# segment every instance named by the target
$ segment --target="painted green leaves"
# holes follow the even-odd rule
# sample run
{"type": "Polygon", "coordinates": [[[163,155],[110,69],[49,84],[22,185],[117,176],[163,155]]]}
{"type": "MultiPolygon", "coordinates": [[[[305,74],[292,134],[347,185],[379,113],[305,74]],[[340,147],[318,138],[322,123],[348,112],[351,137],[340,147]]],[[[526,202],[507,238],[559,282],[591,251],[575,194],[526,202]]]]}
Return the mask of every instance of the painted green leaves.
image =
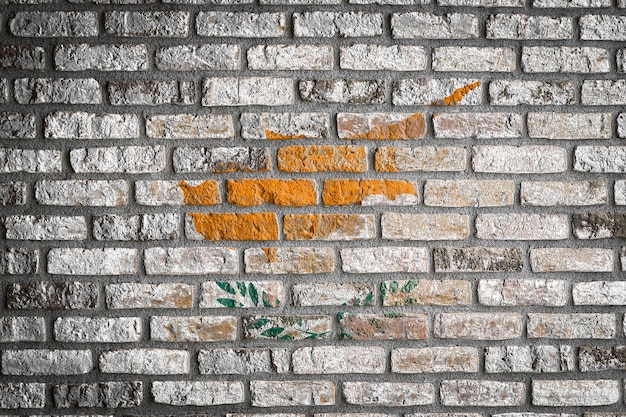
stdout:
{"type": "Polygon", "coordinates": [[[446,306],[459,305],[469,305],[471,302],[471,285],[469,281],[461,280],[392,280],[383,282],[380,288],[384,306],[436,305],[446,306]]]}
{"type": "Polygon", "coordinates": [[[287,315],[283,316],[251,316],[244,319],[244,331],[246,338],[259,339],[294,340],[319,339],[327,338],[330,334],[332,327],[332,321],[330,316],[296,316],[287,315]]]}
{"type": "Polygon", "coordinates": [[[284,299],[284,288],[282,281],[211,281],[203,284],[203,292],[200,307],[207,308],[252,308],[263,307],[272,308],[281,306],[284,299]]]}

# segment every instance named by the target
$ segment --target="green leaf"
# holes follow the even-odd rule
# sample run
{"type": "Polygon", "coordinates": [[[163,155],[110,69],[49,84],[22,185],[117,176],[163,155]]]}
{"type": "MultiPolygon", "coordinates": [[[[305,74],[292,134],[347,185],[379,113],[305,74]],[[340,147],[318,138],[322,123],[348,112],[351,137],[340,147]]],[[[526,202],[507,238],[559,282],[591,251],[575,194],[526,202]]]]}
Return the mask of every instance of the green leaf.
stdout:
{"type": "Polygon", "coordinates": [[[236,292],[235,290],[229,282],[216,282],[217,286],[221,288],[224,291],[235,296],[236,292]]]}
{"type": "Polygon", "coordinates": [[[278,335],[284,331],[284,328],[280,327],[273,327],[271,328],[270,328],[261,333],[262,336],[269,337],[273,338],[278,336],[278,335]]]}
{"type": "Polygon", "coordinates": [[[401,291],[405,293],[409,293],[412,289],[416,287],[417,285],[416,281],[412,280],[408,280],[406,284],[403,286],[401,291]]]}
{"type": "Polygon", "coordinates": [[[250,329],[258,329],[270,322],[270,320],[266,318],[259,318],[256,322],[252,322],[247,324],[247,328],[250,329]]]}
{"type": "Polygon", "coordinates": [[[339,321],[343,320],[345,313],[343,312],[338,312],[337,314],[338,320],[341,320],[339,321]]]}
{"type": "Polygon", "coordinates": [[[279,336],[279,340],[293,340],[293,336],[289,334],[286,334],[280,337],[279,336]]]}
{"type": "Polygon", "coordinates": [[[364,301],[362,304],[363,305],[371,305],[373,300],[374,295],[373,292],[369,292],[364,301]]]}
{"type": "MultiPolygon", "coordinates": [[[[265,291],[263,291],[262,294],[262,302],[264,307],[270,307],[268,308],[276,307],[270,302],[269,297],[265,291]]],[[[277,302],[278,304],[278,299],[277,302]]]]}
{"type": "Polygon", "coordinates": [[[237,286],[242,296],[245,297],[246,295],[246,286],[245,282],[237,282],[237,286]]]}
{"type": "Polygon", "coordinates": [[[258,293],[256,287],[252,284],[254,283],[250,283],[249,286],[249,292],[251,300],[255,306],[258,306],[258,293]]]}
{"type": "Polygon", "coordinates": [[[316,339],[324,337],[329,332],[317,333],[309,332],[307,331],[308,336],[304,338],[307,339],[316,339]]]}
{"type": "Polygon", "coordinates": [[[219,298],[218,297],[217,302],[225,306],[230,308],[234,308],[243,307],[243,303],[237,303],[237,301],[233,299],[219,298]]]}
{"type": "Polygon", "coordinates": [[[347,339],[352,340],[353,338],[353,336],[351,334],[347,333],[341,333],[340,336],[341,339],[347,339]]]}
{"type": "Polygon", "coordinates": [[[303,326],[303,321],[302,317],[297,317],[297,321],[296,321],[298,326],[301,327],[303,326]]]}
{"type": "Polygon", "coordinates": [[[383,298],[386,297],[387,291],[387,286],[385,282],[384,281],[381,285],[380,290],[381,288],[381,294],[383,298]]]}
{"type": "Polygon", "coordinates": [[[389,289],[391,293],[396,293],[399,285],[400,284],[396,281],[391,281],[389,285],[389,289]]]}

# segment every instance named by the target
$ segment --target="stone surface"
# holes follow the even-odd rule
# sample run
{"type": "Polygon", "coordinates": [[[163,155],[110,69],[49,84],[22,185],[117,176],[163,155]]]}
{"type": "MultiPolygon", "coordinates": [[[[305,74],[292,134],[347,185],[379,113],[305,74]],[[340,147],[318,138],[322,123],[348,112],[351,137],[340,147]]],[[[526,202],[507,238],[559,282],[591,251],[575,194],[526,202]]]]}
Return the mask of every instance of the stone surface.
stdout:
{"type": "Polygon", "coordinates": [[[202,36],[219,37],[265,38],[280,37],[284,35],[286,24],[284,13],[258,13],[236,12],[202,11],[196,17],[196,26],[198,35],[202,36]]]}
{"type": "Polygon", "coordinates": [[[615,314],[589,313],[579,313],[563,314],[555,313],[551,314],[545,313],[528,313],[527,336],[531,338],[572,339],[611,339],[617,334],[615,314]]]}
{"type": "Polygon", "coordinates": [[[286,349],[251,349],[223,348],[221,349],[201,350],[198,355],[199,371],[202,374],[215,374],[220,375],[229,374],[283,373],[288,372],[290,367],[289,360],[289,355],[286,349]]]}
{"type": "Polygon", "coordinates": [[[46,60],[44,48],[22,45],[2,45],[0,48],[0,68],[10,70],[39,70],[44,69],[46,60]]]}
{"type": "Polygon", "coordinates": [[[233,248],[201,247],[168,248],[153,247],[144,250],[144,261],[146,273],[150,275],[194,275],[217,274],[233,274],[238,273],[237,250],[233,248]]]}
{"type": "Polygon", "coordinates": [[[483,89],[480,82],[473,79],[455,78],[443,79],[423,78],[417,78],[413,79],[402,79],[393,82],[392,93],[392,101],[394,105],[428,105],[443,106],[466,105],[478,105],[482,103],[482,93],[483,89]]]}
{"type": "Polygon", "coordinates": [[[107,34],[128,37],[186,37],[190,31],[188,29],[190,17],[189,12],[179,11],[141,12],[140,11],[111,11],[104,14],[104,27],[107,34]]]}
{"type": "Polygon", "coordinates": [[[611,380],[536,380],[532,384],[532,399],[533,405],[557,407],[580,406],[597,406],[613,404],[617,403],[620,398],[620,382],[611,380]]]}
{"type": "Polygon", "coordinates": [[[492,39],[571,39],[573,35],[573,23],[570,17],[533,16],[518,14],[497,14],[489,16],[486,23],[486,38],[492,39]]]}
{"type": "Polygon", "coordinates": [[[574,305],[626,305],[626,281],[591,281],[589,282],[580,282],[574,283],[572,291],[574,305]]]}
{"type": "Polygon", "coordinates": [[[87,70],[106,71],[139,71],[148,69],[148,54],[147,47],[142,44],[128,45],[130,44],[112,44],[104,45],[82,44],[63,44],[56,47],[54,51],[54,65],[56,70],[63,71],[83,71],[87,70]]]}
{"type": "Polygon", "coordinates": [[[0,173],[6,174],[19,173],[23,172],[28,173],[39,173],[43,174],[52,173],[58,173],[62,171],[61,151],[57,150],[36,150],[8,148],[0,148],[0,173]]]}
{"type": "Polygon", "coordinates": [[[383,282],[380,287],[381,291],[383,306],[401,306],[424,305],[446,306],[459,305],[470,305],[472,297],[471,285],[469,281],[459,280],[392,280],[383,282]]]}
{"type": "Polygon", "coordinates": [[[36,122],[35,115],[31,113],[5,112],[0,112],[0,137],[8,139],[33,139],[36,135],[36,122]]]}
{"type": "Polygon", "coordinates": [[[338,316],[340,328],[340,338],[351,340],[415,340],[426,339],[428,335],[428,318],[425,314],[403,313],[371,314],[365,313],[347,313],[339,312],[338,316]]]}
{"type": "Polygon", "coordinates": [[[194,81],[173,81],[175,80],[161,81],[125,80],[123,81],[111,81],[107,83],[107,87],[109,102],[113,105],[121,106],[148,105],[152,106],[157,105],[177,104],[178,105],[190,105],[196,103],[196,87],[194,81]]]}
{"type": "Polygon", "coordinates": [[[523,258],[522,249],[518,247],[440,247],[433,250],[435,272],[520,272],[523,268],[523,258]]]}
{"type": "Polygon", "coordinates": [[[355,70],[377,70],[400,71],[420,71],[426,69],[426,51],[422,46],[402,45],[384,46],[378,45],[357,44],[340,48],[340,66],[342,69],[355,70]]]}
{"type": "Polygon", "coordinates": [[[575,371],[575,356],[571,346],[544,346],[507,346],[487,347],[485,353],[485,372],[490,373],[550,373],[575,371]]]}
{"type": "Polygon", "coordinates": [[[522,69],[528,73],[550,73],[554,72],[563,73],[603,73],[610,72],[610,60],[609,51],[601,48],[581,47],[563,47],[524,47],[522,50],[522,69]]]}
{"type": "Polygon", "coordinates": [[[79,309],[92,309],[98,307],[98,288],[97,284],[89,282],[62,282],[40,281],[39,282],[19,283],[14,283],[7,286],[6,294],[7,306],[10,309],[43,309],[48,310],[79,309]]]}
{"type": "Polygon", "coordinates": [[[427,249],[419,247],[409,247],[383,246],[385,247],[361,248],[344,248],[340,250],[342,265],[342,271],[348,273],[381,273],[404,272],[416,273],[429,271],[429,258],[427,249]]]}
{"type": "Polygon", "coordinates": [[[179,235],[178,226],[180,219],[178,213],[164,213],[162,214],[120,215],[114,215],[94,216],[93,221],[93,235],[96,240],[139,241],[164,240],[173,240],[178,239],[179,235]]]}
{"type": "Polygon", "coordinates": [[[556,306],[564,306],[568,300],[568,286],[566,281],[560,280],[553,280],[533,278],[531,279],[521,279],[511,278],[509,279],[484,279],[479,281],[478,288],[478,297],[481,304],[492,306],[514,306],[533,305],[556,306]]]}
{"type": "Polygon", "coordinates": [[[569,220],[567,215],[550,214],[509,213],[511,214],[486,214],[478,215],[475,222],[476,231],[476,237],[480,239],[511,240],[556,240],[567,239],[569,236],[569,220]]]}
{"type": "Polygon", "coordinates": [[[312,274],[333,272],[334,266],[334,260],[335,256],[332,248],[322,247],[305,247],[283,248],[278,247],[274,248],[249,248],[244,251],[244,260],[246,267],[246,273],[267,274],[312,274]]]}
{"type": "Polygon", "coordinates": [[[35,216],[23,215],[21,216],[7,216],[4,220],[4,224],[6,231],[6,238],[20,240],[83,240],[87,238],[87,225],[84,217],[80,216],[73,217],[57,216],[35,216]]]}
{"type": "Polygon", "coordinates": [[[237,106],[260,105],[266,106],[289,105],[294,104],[293,80],[286,78],[254,77],[223,77],[221,78],[215,77],[203,79],[202,88],[202,106],[237,106]]]}
{"type": "Polygon", "coordinates": [[[435,394],[433,385],[429,383],[411,383],[389,382],[343,382],[342,387],[342,393],[344,401],[349,404],[371,406],[395,407],[400,406],[416,406],[432,404],[434,401],[435,394]]]}
{"type": "Polygon", "coordinates": [[[93,249],[71,248],[53,248],[48,253],[48,258],[47,269],[50,274],[75,275],[117,275],[136,274],[138,271],[138,250],[129,248],[111,248],[93,249]]]}
{"type": "Polygon", "coordinates": [[[0,251],[0,275],[10,275],[33,274],[38,272],[38,264],[39,251],[35,249],[19,248],[2,248],[0,251]]]}
{"type": "Polygon", "coordinates": [[[163,115],[151,115],[146,118],[146,133],[148,137],[159,139],[230,139],[234,138],[234,132],[232,116],[219,114],[165,114],[163,115]]]}
{"type": "Polygon", "coordinates": [[[335,103],[358,104],[379,104],[384,102],[385,98],[386,82],[380,79],[370,80],[330,79],[304,79],[298,81],[298,88],[300,97],[303,101],[317,103],[335,103]]]}
{"type": "Polygon", "coordinates": [[[270,381],[256,380],[250,382],[251,402],[253,407],[307,406],[326,406],[335,404],[335,386],[332,382],[326,381],[308,381],[304,380],[292,381],[270,381]]]}
{"type": "Polygon", "coordinates": [[[608,113],[558,113],[542,112],[540,113],[529,113],[527,119],[528,123],[529,135],[534,138],[559,139],[608,139],[612,137],[611,120],[612,116],[608,113]]]}
{"type": "Polygon", "coordinates": [[[21,78],[14,81],[14,90],[15,100],[21,104],[39,104],[48,103],[71,104],[100,104],[102,101],[102,95],[99,82],[92,78],[79,79],[67,78],[21,78]]]}
{"type": "Polygon", "coordinates": [[[202,298],[200,302],[200,308],[244,308],[267,307],[267,308],[280,307],[285,303],[285,289],[282,281],[213,281],[203,283],[202,288],[202,298]]]}
{"type": "Polygon", "coordinates": [[[567,167],[567,152],[565,148],[553,146],[538,146],[534,145],[524,146],[515,146],[504,145],[500,146],[474,146],[472,149],[472,165],[475,172],[495,173],[520,174],[557,173],[566,171],[567,167]]]}
{"type": "Polygon", "coordinates": [[[513,204],[515,189],[515,181],[505,180],[444,180],[430,179],[426,181],[424,192],[424,204],[428,206],[443,207],[490,207],[509,206],[513,204]]]}
{"type": "Polygon", "coordinates": [[[327,139],[330,135],[330,118],[328,113],[242,113],[240,117],[241,129],[241,136],[245,139],[260,139],[279,140],[302,139],[327,139]]]}
{"type": "Polygon", "coordinates": [[[0,383],[0,408],[5,409],[34,408],[44,408],[46,404],[46,384],[42,383],[30,383],[7,382],[3,383],[0,383]]]}
{"type": "Polygon", "coordinates": [[[596,146],[577,146],[574,152],[574,170],[582,172],[607,173],[619,173],[626,172],[626,147],[622,146],[610,146],[606,147],[596,146]]]}
{"type": "Polygon", "coordinates": [[[323,37],[332,37],[336,36],[345,37],[364,37],[377,36],[383,34],[383,15],[379,13],[349,12],[342,13],[315,11],[314,12],[296,13],[293,14],[294,35],[297,37],[310,37],[314,38],[323,37]]]}
{"type": "Polygon", "coordinates": [[[132,146],[116,147],[82,148],[74,149],[70,151],[70,163],[74,171],[78,173],[127,173],[134,174],[159,172],[165,169],[166,163],[166,151],[164,146],[158,145],[154,146],[132,146]]]}
{"type": "Polygon", "coordinates": [[[118,350],[103,352],[99,358],[99,365],[101,373],[145,374],[156,375],[188,374],[190,370],[189,357],[189,352],[181,350],[153,349],[132,349],[128,350],[118,350]]]}
{"type": "Polygon", "coordinates": [[[317,306],[370,306],[374,305],[374,295],[375,291],[374,284],[354,282],[340,283],[315,282],[311,283],[297,283],[292,285],[292,304],[298,307],[317,306]]]}
{"type": "Polygon", "coordinates": [[[375,238],[376,232],[376,227],[373,215],[346,214],[316,214],[306,215],[291,214],[284,216],[284,234],[286,240],[310,240],[333,241],[366,240],[375,238]]]}
{"type": "Polygon", "coordinates": [[[159,48],[156,51],[155,64],[159,70],[172,71],[191,71],[236,70],[240,69],[241,49],[239,45],[219,44],[205,44],[203,45],[178,45],[159,48]]]}
{"type": "Polygon", "coordinates": [[[578,239],[622,238],[626,237],[626,214],[622,213],[602,212],[588,212],[586,213],[576,213],[572,215],[572,223],[573,235],[578,239]]]}
{"type": "Polygon", "coordinates": [[[0,206],[12,206],[25,205],[27,201],[27,187],[26,183],[19,181],[15,181],[13,182],[0,182],[0,206]]]}
{"type": "Polygon", "coordinates": [[[247,339],[272,339],[286,341],[312,339],[324,339],[328,338],[332,330],[332,321],[330,316],[316,315],[286,315],[280,316],[258,315],[245,317],[243,323],[244,337],[247,339]]]}
{"type": "Polygon", "coordinates": [[[151,284],[127,283],[122,283],[118,284],[109,284],[105,286],[106,306],[110,309],[134,309],[157,308],[191,308],[193,301],[193,286],[186,284],[171,283],[151,284]]]}
{"type": "Polygon", "coordinates": [[[442,404],[448,406],[474,406],[487,407],[510,406],[519,406],[523,404],[526,396],[526,384],[523,382],[517,382],[480,380],[445,380],[441,382],[440,393],[442,404]]]}
{"type": "Polygon", "coordinates": [[[626,17],[617,15],[584,15],[579,18],[580,29],[581,31],[580,36],[582,40],[626,41],[626,17]]]}
{"type": "Polygon", "coordinates": [[[579,349],[579,367],[582,372],[586,372],[618,370],[626,370],[626,346],[603,347],[581,346],[579,349]]]}
{"type": "Polygon", "coordinates": [[[99,32],[98,27],[98,16],[96,12],[61,11],[49,12],[35,11],[31,12],[23,11],[15,14],[13,18],[9,21],[9,29],[12,35],[22,37],[82,37],[97,36],[99,32]]]}
{"type": "Polygon", "coordinates": [[[518,313],[436,313],[433,326],[434,334],[435,338],[450,339],[485,340],[500,340],[515,339],[521,336],[522,330],[522,315],[518,313]]]}
{"type": "Polygon", "coordinates": [[[620,79],[615,81],[609,80],[587,80],[583,81],[581,96],[581,101],[583,105],[622,105],[626,104],[626,99],[624,95],[626,91],[626,80],[620,79]]]}
{"type": "Polygon", "coordinates": [[[461,240],[469,237],[470,230],[469,217],[465,215],[455,214],[414,214],[392,213],[383,213],[381,220],[382,238],[392,240],[422,240],[426,241],[435,240],[461,240]]]}
{"type": "Polygon", "coordinates": [[[130,139],[139,137],[139,121],[136,114],[89,113],[85,112],[72,112],[62,111],[49,114],[45,117],[44,130],[44,134],[46,138],[64,139],[130,139]]]}
{"type": "Polygon", "coordinates": [[[351,140],[389,140],[420,139],[426,137],[426,117],[421,113],[350,113],[337,113],[337,129],[339,138],[351,140]]]}
{"type": "Polygon", "coordinates": [[[465,149],[460,147],[429,147],[425,146],[412,148],[404,147],[393,148],[389,147],[377,147],[375,155],[375,170],[378,172],[452,172],[465,171],[467,164],[467,157],[465,149]]]}
{"type": "Polygon", "coordinates": [[[514,113],[440,113],[433,116],[433,129],[436,138],[471,139],[515,138],[521,137],[523,122],[521,115],[514,113]]]}
{"type": "Polygon", "coordinates": [[[393,38],[400,39],[464,39],[477,38],[479,35],[479,22],[477,17],[471,14],[449,13],[443,15],[428,13],[408,12],[410,13],[395,13],[391,15],[391,26],[393,38]]]}
{"type": "Polygon", "coordinates": [[[111,181],[103,180],[43,180],[35,183],[35,198],[39,204],[46,205],[75,206],[99,206],[112,207],[124,205],[128,203],[128,198],[129,186],[126,180],[115,180],[111,181]]]}
{"type": "Polygon", "coordinates": [[[471,347],[430,347],[428,348],[396,348],[391,350],[391,366],[392,372],[399,373],[421,374],[426,373],[455,372],[467,372],[474,373],[479,371],[479,352],[477,348],[471,347]]]}
{"type": "Polygon", "coordinates": [[[489,85],[489,101],[490,105],[505,106],[530,105],[536,106],[545,105],[564,105],[573,104],[575,100],[575,91],[573,83],[569,81],[541,81],[519,80],[494,80],[489,85]]]}
{"type": "Polygon", "coordinates": [[[131,381],[129,382],[109,382],[74,384],[58,384],[53,386],[53,391],[54,403],[57,408],[71,408],[75,407],[84,408],[98,407],[115,408],[124,408],[135,407],[141,404],[143,400],[143,383],[139,381],[131,381]]]}
{"type": "Polygon", "coordinates": [[[329,70],[333,69],[334,63],[333,48],[329,45],[311,45],[307,44],[293,45],[282,44],[278,45],[255,45],[248,49],[247,56],[248,68],[254,70],[329,70]]]}
{"type": "Polygon", "coordinates": [[[4,350],[2,354],[2,374],[7,375],[77,375],[89,373],[93,368],[92,355],[90,350],[60,350],[26,349],[24,350],[4,350]]]}
{"type": "Polygon", "coordinates": [[[516,68],[516,56],[513,49],[505,47],[500,48],[490,47],[462,47],[451,46],[447,47],[438,47],[433,49],[432,64],[433,71],[483,72],[513,72],[516,68]]]}
{"type": "Polygon", "coordinates": [[[126,317],[110,318],[98,317],[94,318],[88,317],[74,317],[59,317],[54,322],[54,339],[60,342],[83,343],[120,343],[139,342],[142,334],[142,323],[140,317],[126,317]]]}
{"type": "Polygon", "coordinates": [[[46,335],[45,322],[43,317],[36,317],[31,316],[27,317],[4,317],[0,318],[0,342],[4,343],[7,342],[13,343],[24,342],[42,342],[46,340],[46,335]]]}
{"type": "Polygon", "coordinates": [[[340,374],[351,373],[380,374],[385,372],[386,366],[386,353],[384,349],[380,347],[363,347],[353,346],[349,347],[331,346],[321,346],[317,347],[306,347],[295,350],[292,355],[293,372],[296,374],[340,374]]]}
{"type": "Polygon", "coordinates": [[[604,181],[575,181],[567,182],[551,181],[521,182],[521,201],[522,205],[535,206],[573,206],[596,205],[605,204],[608,199],[606,187],[604,181]]]}
{"type": "Polygon", "coordinates": [[[236,339],[237,326],[237,321],[235,317],[203,316],[181,317],[155,316],[150,318],[150,340],[166,342],[202,342],[231,341],[236,339]]]}
{"type": "Polygon", "coordinates": [[[156,403],[173,405],[178,406],[210,406],[226,404],[236,404],[244,402],[244,387],[242,382],[238,381],[153,381],[151,388],[151,393],[156,403]]]}
{"type": "Polygon", "coordinates": [[[530,250],[530,261],[533,272],[612,272],[614,263],[613,250],[600,248],[536,248],[530,250]]]}

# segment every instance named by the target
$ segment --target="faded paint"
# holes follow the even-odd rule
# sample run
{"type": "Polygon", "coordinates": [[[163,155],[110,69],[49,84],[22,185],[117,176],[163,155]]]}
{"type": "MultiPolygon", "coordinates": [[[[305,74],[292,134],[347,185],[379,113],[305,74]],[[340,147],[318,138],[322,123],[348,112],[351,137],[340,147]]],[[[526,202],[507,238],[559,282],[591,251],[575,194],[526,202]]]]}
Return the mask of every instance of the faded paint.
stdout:
{"type": "Polygon", "coordinates": [[[191,185],[184,181],[179,181],[179,186],[183,193],[185,205],[215,205],[221,203],[217,181],[204,181],[196,186],[191,185]]]}
{"type": "Polygon", "coordinates": [[[301,139],[305,139],[308,137],[307,136],[303,134],[297,135],[287,135],[279,133],[269,130],[265,130],[265,133],[266,139],[273,140],[280,140],[301,139]]]}
{"type": "Polygon", "coordinates": [[[440,100],[436,100],[431,102],[431,106],[452,106],[456,105],[461,102],[466,95],[473,90],[481,85],[480,81],[475,82],[456,89],[452,94],[440,100]]]}
{"type": "Polygon", "coordinates": [[[311,206],[316,204],[317,200],[314,180],[290,180],[270,179],[252,180],[245,179],[243,180],[231,180],[227,181],[228,202],[240,206],[257,206],[266,203],[281,206],[311,206]]]}
{"type": "Polygon", "coordinates": [[[285,239],[290,240],[341,240],[364,239],[373,238],[373,216],[346,214],[308,214],[302,215],[294,214],[284,216],[284,225],[285,239]]]}
{"type": "Polygon", "coordinates": [[[371,122],[376,125],[365,133],[350,135],[344,139],[353,140],[361,139],[368,140],[393,140],[416,139],[423,138],[426,134],[426,121],[424,115],[420,113],[416,113],[401,121],[395,123],[389,124],[384,119],[382,114],[380,117],[372,117],[371,120],[367,120],[369,115],[344,115],[341,119],[338,115],[338,129],[345,130],[352,132],[356,130],[354,116],[361,120],[355,121],[363,123],[371,122]]]}
{"type": "Polygon", "coordinates": [[[188,213],[192,219],[195,230],[207,240],[278,240],[278,225],[275,213],[266,213],[188,213]]]}
{"type": "Polygon", "coordinates": [[[278,149],[278,166],[281,171],[290,172],[367,172],[367,152],[365,147],[353,146],[291,146],[278,149]]]}
{"type": "Polygon", "coordinates": [[[357,204],[362,205],[365,199],[370,196],[383,196],[393,202],[403,195],[408,195],[417,197],[418,194],[414,184],[408,181],[394,180],[340,180],[328,180],[324,181],[323,201],[325,205],[332,206],[357,204]]]}

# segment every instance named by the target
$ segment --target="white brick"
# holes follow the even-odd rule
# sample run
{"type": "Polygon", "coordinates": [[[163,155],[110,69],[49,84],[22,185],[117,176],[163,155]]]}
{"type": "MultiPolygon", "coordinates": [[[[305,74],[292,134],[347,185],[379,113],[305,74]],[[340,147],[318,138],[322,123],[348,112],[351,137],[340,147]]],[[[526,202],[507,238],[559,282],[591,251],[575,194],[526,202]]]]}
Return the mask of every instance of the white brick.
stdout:
{"type": "Polygon", "coordinates": [[[614,263],[613,250],[600,248],[535,248],[530,250],[530,261],[533,272],[612,272],[614,263]]]}
{"type": "Polygon", "coordinates": [[[87,238],[87,225],[84,217],[80,216],[74,217],[52,216],[25,216],[9,216],[5,217],[6,238],[20,240],[83,240],[87,238]]]}
{"type": "Polygon", "coordinates": [[[202,106],[235,106],[258,105],[270,106],[281,105],[289,105],[294,103],[294,97],[293,80],[286,78],[254,77],[240,78],[230,77],[216,78],[204,78],[202,86],[202,106]]]}
{"type": "Polygon", "coordinates": [[[492,105],[513,106],[518,105],[559,105],[574,104],[575,98],[575,93],[574,84],[569,81],[541,81],[519,80],[494,80],[489,85],[489,103],[492,105]]]}
{"type": "Polygon", "coordinates": [[[302,44],[300,45],[256,45],[248,49],[247,54],[248,68],[252,70],[332,70],[334,65],[333,47],[329,45],[312,45],[302,44]]]}
{"type": "Polygon", "coordinates": [[[427,248],[415,247],[404,247],[389,246],[385,247],[361,248],[345,248],[341,249],[342,270],[347,273],[384,273],[401,272],[416,273],[429,271],[429,253],[427,248]]]}
{"type": "Polygon", "coordinates": [[[293,13],[294,36],[299,37],[333,37],[337,35],[341,37],[354,37],[375,36],[383,34],[383,15],[380,13],[369,13],[355,12],[339,13],[314,11],[316,12],[293,13]]]}
{"type": "Polygon", "coordinates": [[[582,40],[622,41],[626,41],[626,16],[614,15],[584,15],[579,18],[579,23],[581,31],[580,36],[582,40]]]}
{"type": "Polygon", "coordinates": [[[189,352],[181,350],[153,349],[132,349],[128,350],[118,350],[103,352],[100,356],[99,360],[100,372],[105,373],[139,374],[156,375],[164,375],[187,374],[190,372],[190,361],[189,352]]]}
{"type": "Polygon", "coordinates": [[[79,206],[101,206],[112,207],[124,205],[128,203],[128,183],[124,180],[104,181],[106,180],[59,180],[57,181],[39,181],[35,183],[35,198],[39,204],[44,205],[79,206]]]}
{"type": "Polygon", "coordinates": [[[198,36],[221,37],[264,38],[276,37],[280,37],[284,35],[286,25],[284,13],[256,13],[207,11],[198,13],[196,17],[196,25],[198,36]]]}
{"type": "Polygon", "coordinates": [[[568,215],[552,214],[508,213],[510,214],[479,214],[476,219],[475,225],[477,230],[476,237],[480,239],[511,240],[554,240],[567,239],[569,236],[569,224],[568,215]]]}
{"type": "Polygon", "coordinates": [[[626,281],[591,281],[589,282],[581,282],[573,284],[573,300],[575,305],[626,305],[626,281]]]}
{"type": "Polygon", "coordinates": [[[363,347],[353,346],[349,347],[331,346],[319,346],[317,347],[306,347],[295,350],[292,355],[293,372],[296,374],[335,374],[354,373],[381,374],[385,372],[386,364],[386,353],[383,347],[363,347]]]}
{"type": "Polygon", "coordinates": [[[152,395],[156,403],[178,406],[212,406],[226,404],[236,404],[244,402],[244,387],[242,382],[238,381],[153,381],[151,389],[152,395]]]}
{"type": "Polygon", "coordinates": [[[610,55],[608,50],[602,48],[582,47],[563,47],[526,47],[522,48],[522,69],[528,73],[550,73],[554,72],[565,73],[605,73],[610,71],[610,55]]]}
{"type": "Polygon", "coordinates": [[[217,274],[234,274],[238,272],[238,261],[237,250],[233,248],[199,247],[188,247],[184,248],[151,248],[145,249],[144,258],[146,273],[150,275],[194,275],[217,274]]]}
{"type": "Polygon", "coordinates": [[[612,380],[536,380],[532,382],[532,401],[533,405],[541,406],[560,407],[585,406],[598,406],[616,404],[620,399],[620,381],[612,380]]]}
{"type": "Polygon", "coordinates": [[[408,13],[391,14],[391,19],[392,37],[398,39],[462,39],[477,38],[479,35],[479,20],[475,15],[469,14],[451,13],[442,15],[429,13],[420,13],[412,12],[408,13]]]}
{"type": "Polygon", "coordinates": [[[472,148],[472,164],[475,172],[497,173],[520,174],[549,173],[554,173],[565,172],[567,168],[567,151],[563,148],[552,146],[476,146],[472,148]]]}
{"type": "Polygon", "coordinates": [[[572,19],[567,17],[533,16],[517,14],[498,14],[489,16],[486,23],[487,39],[571,39],[573,35],[573,28],[572,19]]]}
{"type": "Polygon", "coordinates": [[[17,173],[21,172],[32,173],[57,173],[62,171],[61,151],[57,150],[36,150],[8,148],[0,148],[0,173],[17,173]]]}
{"type": "Polygon", "coordinates": [[[513,72],[516,68],[516,58],[513,48],[477,47],[457,47],[451,46],[434,48],[432,60],[432,67],[434,71],[452,71],[475,72],[513,72]]]}
{"type": "Polygon", "coordinates": [[[63,44],[56,47],[54,51],[54,57],[55,69],[61,71],[83,71],[87,70],[108,71],[132,71],[147,70],[149,66],[148,61],[148,53],[146,45],[140,44],[132,45],[124,44],[107,45],[73,44],[63,44]]]}
{"type": "Polygon", "coordinates": [[[56,112],[48,115],[45,120],[44,134],[46,138],[67,139],[131,139],[139,137],[139,123],[138,116],[134,114],[89,113],[86,112],[56,112]]]}
{"type": "Polygon", "coordinates": [[[70,163],[75,172],[84,173],[131,173],[131,174],[160,172],[165,169],[166,163],[166,154],[165,147],[160,145],[154,146],[137,146],[115,147],[85,148],[74,149],[70,151],[70,163]]]}
{"type": "Polygon", "coordinates": [[[72,248],[53,248],[48,253],[48,260],[47,269],[49,274],[74,275],[117,275],[134,274],[138,273],[138,250],[129,248],[110,248],[94,249],[72,248]]]}
{"type": "Polygon", "coordinates": [[[418,71],[425,70],[427,58],[425,48],[420,46],[402,45],[398,45],[386,46],[378,45],[356,44],[358,45],[344,46],[340,47],[340,65],[342,69],[357,70],[377,70],[400,71],[418,71]]]}

